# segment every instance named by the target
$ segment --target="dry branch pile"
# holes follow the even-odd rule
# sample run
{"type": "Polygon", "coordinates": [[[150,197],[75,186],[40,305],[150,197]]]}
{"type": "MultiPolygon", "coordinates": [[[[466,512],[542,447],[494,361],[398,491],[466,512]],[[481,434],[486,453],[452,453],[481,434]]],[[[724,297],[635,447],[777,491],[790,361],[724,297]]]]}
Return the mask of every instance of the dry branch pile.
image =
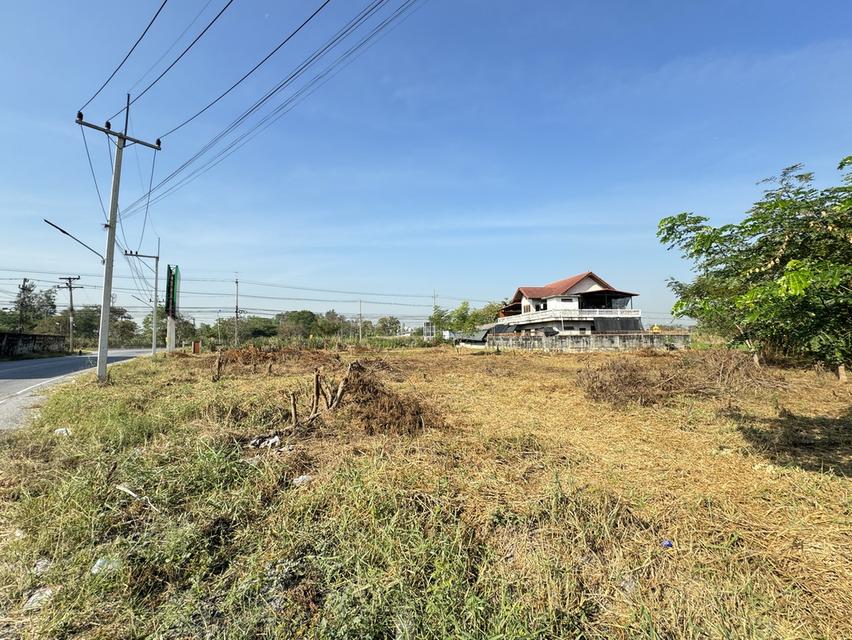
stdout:
{"type": "Polygon", "coordinates": [[[578,375],[579,384],[589,398],[619,406],[631,404],[648,405],[660,404],[679,396],[699,396],[723,398],[729,401],[736,395],[760,388],[780,387],[784,382],[779,376],[765,369],[757,368],[749,355],[738,351],[714,349],[687,353],[677,357],[657,359],[663,362],[650,364],[625,356],[606,360],[603,364],[581,370],[578,375]]]}
{"type": "Polygon", "coordinates": [[[361,428],[369,435],[381,434],[412,435],[429,427],[442,426],[443,422],[435,411],[416,398],[399,394],[380,381],[372,370],[368,369],[359,361],[353,361],[348,367],[344,376],[337,382],[323,375],[319,369],[315,369],[310,388],[301,392],[288,391],[289,411],[281,407],[286,414],[287,425],[282,429],[255,437],[248,443],[251,448],[274,448],[282,444],[287,436],[304,435],[312,431],[316,423],[331,414],[341,412],[345,420],[361,428]],[[307,407],[300,407],[299,396],[308,398],[307,407]]]}

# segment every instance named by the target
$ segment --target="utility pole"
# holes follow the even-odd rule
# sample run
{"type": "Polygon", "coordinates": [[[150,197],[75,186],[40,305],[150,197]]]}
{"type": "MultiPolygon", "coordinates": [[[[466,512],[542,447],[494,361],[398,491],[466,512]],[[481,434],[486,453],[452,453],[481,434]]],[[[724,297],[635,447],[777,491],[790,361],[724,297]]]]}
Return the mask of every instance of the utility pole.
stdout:
{"type": "Polygon", "coordinates": [[[155,264],[154,271],[155,275],[152,314],[152,356],[156,356],[157,342],[156,343],[157,333],[158,295],[158,280],[160,252],[160,240],[158,237],[158,246],[156,255],[149,255],[141,254],[137,251],[124,251],[124,256],[133,257],[140,259],[153,259],[155,264]]]}
{"type": "Polygon", "coordinates": [[[77,285],[73,285],[73,282],[79,280],[81,276],[66,276],[58,279],[66,281],[64,285],[58,285],[58,288],[65,287],[68,289],[69,297],[69,351],[73,352],[74,347],[73,338],[74,315],[73,294],[74,289],[83,287],[77,285]]]}
{"type": "Polygon", "coordinates": [[[359,298],[359,344],[362,340],[362,330],[363,326],[362,311],[362,302],[359,298]]]}
{"type": "Polygon", "coordinates": [[[159,139],[153,144],[127,136],[129,119],[130,97],[128,93],[125,111],[124,133],[112,131],[111,124],[108,120],[103,128],[84,121],[82,112],[77,113],[77,124],[100,131],[116,139],[116,151],[114,161],[109,217],[107,225],[107,236],[106,257],[104,263],[104,273],[98,345],[97,374],[99,382],[104,383],[107,379],[107,369],[109,325],[112,297],[112,286],[119,193],[123,151],[128,142],[132,144],[140,144],[158,151],[161,147],[159,139]]]}
{"type": "Polygon", "coordinates": [[[26,291],[28,280],[27,278],[23,278],[22,283],[19,287],[20,292],[19,313],[19,333],[23,333],[24,323],[24,313],[26,297],[26,291]]]}
{"type": "Polygon", "coordinates": [[[234,332],[234,345],[237,349],[239,342],[239,334],[238,330],[239,314],[240,313],[239,306],[239,283],[238,278],[235,278],[236,295],[235,296],[235,309],[234,332]]]}

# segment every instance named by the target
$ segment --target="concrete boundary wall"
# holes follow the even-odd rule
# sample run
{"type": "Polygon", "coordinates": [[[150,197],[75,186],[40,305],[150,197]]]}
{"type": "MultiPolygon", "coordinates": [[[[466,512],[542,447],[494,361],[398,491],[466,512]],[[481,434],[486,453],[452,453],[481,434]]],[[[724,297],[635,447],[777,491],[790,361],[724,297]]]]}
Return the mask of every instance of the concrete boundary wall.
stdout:
{"type": "Polygon", "coordinates": [[[488,335],[487,342],[488,347],[510,350],[537,350],[557,352],[627,351],[649,348],[663,350],[682,349],[689,348],[690,336],[686,334],[669,334],[627,333],[625,334],[604,334],[568,335],[548,337],[544,336],[522,336],[488,335]]]}
{"type": "Polygon", "coordinates": [[[0,332],[0,357],[12,357],[36,353],[57,353],[66,351],[66,340],[64,336],[60,335],[0,332]]]}

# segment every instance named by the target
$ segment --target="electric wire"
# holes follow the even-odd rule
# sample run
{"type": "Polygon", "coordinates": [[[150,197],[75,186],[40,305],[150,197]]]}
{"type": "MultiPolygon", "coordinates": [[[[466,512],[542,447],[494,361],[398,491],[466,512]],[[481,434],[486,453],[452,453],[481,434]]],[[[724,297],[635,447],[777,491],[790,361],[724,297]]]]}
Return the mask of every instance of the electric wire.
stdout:
{"type": "Polygon", "coordinates": [[[108,221],[108,218],[99,187],[93,165],[89,148],[86,139],[84,127],[80,124],[80,128],[89,165],[93,181],[95,187],[99,202],[105,221],[108,221]]]}
{"type": "MultiPolygon", "coordinates": [[[[304,73],[316,60],[320,58],[361,25],[379,10],[389,0],[374,0],[353,18],[323,45],[301,63],[295,70],[271,89],[209,141],[197,152],[162,180],[154,188],[155,192],[187,168],[196,161],[265,104],[270,99],[304,73]]],[[[141,198],[127,206],[126,211],[133,209],[141,202],[141,198]]]]}
{"type": "MultiPolygon", "coordinates": [[[[288,113],[301,102],[324,84],[351,62],[360,54],[359,50],[366,45],[369,40],[379,31],[371,34],[361,42],[342,55],[333,63],[256,124],[253,129],[237,137],[227,146],[199,167],[154,199],[154,205],[181,188],[218,164],[247,144],[279,119],[288,113]],[[344,63],[340,69],[335,70],[336,65],[344,63]],[[347,61],[350,56],[354,57],[347,61]]],[[[402,9],[410,8],[418,0],[409,0],[402,9]]],[[[138,211],[138,207],[124,213],[129,216],[138,211]]]]}
{"type": "Polygon", "coordinates": [[[332,1],[330,0],[325,0],[317,9],[294,30],[251,69],[225,91],[200,110],[179,124],[160,136],[160,140],[177,131],[197,118],[221,100],[255,72],[296,35],[332,1]]]}
{"type": "MultiPolygon", "coordinates": [[[[344,68],[363,52],[359,50],[372,44],[368,44],[369,40],[375,37],[386,24],[382,23],[377,30],[339,57],[330,65],[256,124],[253,129],[240,135],[230,142],[226,147],[182,179],[154,198],[152,203],[156,204],[165,198],[216,166],[244,146],[285,115],[344,68]]],[[[134,203],[124,213],[128,216],[137,213],[139,209],[138,204],[134,203]]],[[[405,11],[418,0],[410,0],[400,9],[405,11]]],[[[395,19],[396,15],[388,19],[395,19]]]]}
{"type": "MultiPolygon", "coordinates": [[[[152,88],[176,65],[216,22],[223,13],[233,4],[234,0],[229,0],[207,25],[177,57],[177,58],[137,95],[130,101],[131,106],[143,96],[152,88]]],[[[125,109],[121,109],[113,115],[110,119],[114,118],[125,109]]]]}
{"type": "Polygon", "coordinates": [[[175,39],[169,47],[164,52],[130,87],[128,92],[131,92],[148,77],[151,72],[170,54],[178,44],[183,37],[195,24],[212,2],[212,0],[207,0],[199,11],[192,20],[175,39]]]}
{"type": "Polygon", "coordinates": [[[147,223],[149,217],[150,197],[151,189],[153,182],[154,173],[156,164],[157,152],[154,151],[152,159],[152,164],[146,201],[145,214],[143,220],[142,230],[137,250],[139,251],[143,242],[147,223]]]}
{"type": "Polygon", "coordinates": [[[121,68],[147,33],[169,0],[164,0],[142,33],[122,60],[106,80],[92,96],[78,111],[81,112],[94,100],[107,85],[121,68]]]}

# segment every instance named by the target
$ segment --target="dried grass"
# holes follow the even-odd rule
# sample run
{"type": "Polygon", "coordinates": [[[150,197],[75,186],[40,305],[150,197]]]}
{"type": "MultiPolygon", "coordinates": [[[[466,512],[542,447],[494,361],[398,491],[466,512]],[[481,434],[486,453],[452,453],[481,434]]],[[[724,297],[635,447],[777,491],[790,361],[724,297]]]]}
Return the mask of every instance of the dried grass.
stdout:
{"type": "MultiPolygon", "coordinates": [[[[766,368],[757,368],[749,355],[738,351],[715,349],[687,353],[669,357],[649,364],[630,356],[615,357],[595,366],[588,366],[578,374],[578,382],[589,399],[619,406],[632,404],[645,405],[661,404],[676,398],[699,396],[721,398],[729,401],[746,392],[752,393],[758,389],[782,388],[784,384],[781,376],[766,368]]],[[[638,354],[645,357],[649,354],[638,354]]]]}
{"type": "MultiPolygon", "coordinates": [[[[218,383],[209,379],[210,358],[140,360],[113,370],[113,384],[102,388],[86,376],[52,393],[33,428],[13,438],[0,455],[0,559],[0,617],[31,637],[194,637],[200,629],[214,629],[223,637],[504,637],[821,639],[852,636],[852,590],[849,507],[852,444],[848,438],[852,390],[810,370],[750,371],[720,354],[638,358],[608,354],[565,355],[518,353],[475,357],[448,348],[370,353],[365,376],[316,430],[287,433],[289,393],[296,391],[304,415],[313,372],[297,354],[272,377],[237,362],[218,383]],[[588,399],[578,382],[585,373],[624,360],[638,363],[640,371],[658,382],[682,367],[695,390],[678,401],[615,407],[588,399]],[[20,611],[30,592],[46,584],[63,584],[56,598],[37,613],[20,611]],[[119,553],[127,569],[102,580],[88,574],[95,558],[119,553]],[[118,482],[149,498],[156,511],[114,489],[118,482]],[[737,410],[719,411],[721,393],[737,396],[737,410]],[[37,576],[32,566],[40,557],[52,558],[53,569],[37,576]],[[73,436],[57,439],[52,430],[68,424],[73,436]],[[294,488],[293,478],[310,475],[308,483],[294,488]],[[267,442],[282,432],[280,447],[267,442]]],[[[340,369],[324,374],[340,381],[340,369]]],[[[341,369],[355,356],[343,354],[341,369]]]]}

